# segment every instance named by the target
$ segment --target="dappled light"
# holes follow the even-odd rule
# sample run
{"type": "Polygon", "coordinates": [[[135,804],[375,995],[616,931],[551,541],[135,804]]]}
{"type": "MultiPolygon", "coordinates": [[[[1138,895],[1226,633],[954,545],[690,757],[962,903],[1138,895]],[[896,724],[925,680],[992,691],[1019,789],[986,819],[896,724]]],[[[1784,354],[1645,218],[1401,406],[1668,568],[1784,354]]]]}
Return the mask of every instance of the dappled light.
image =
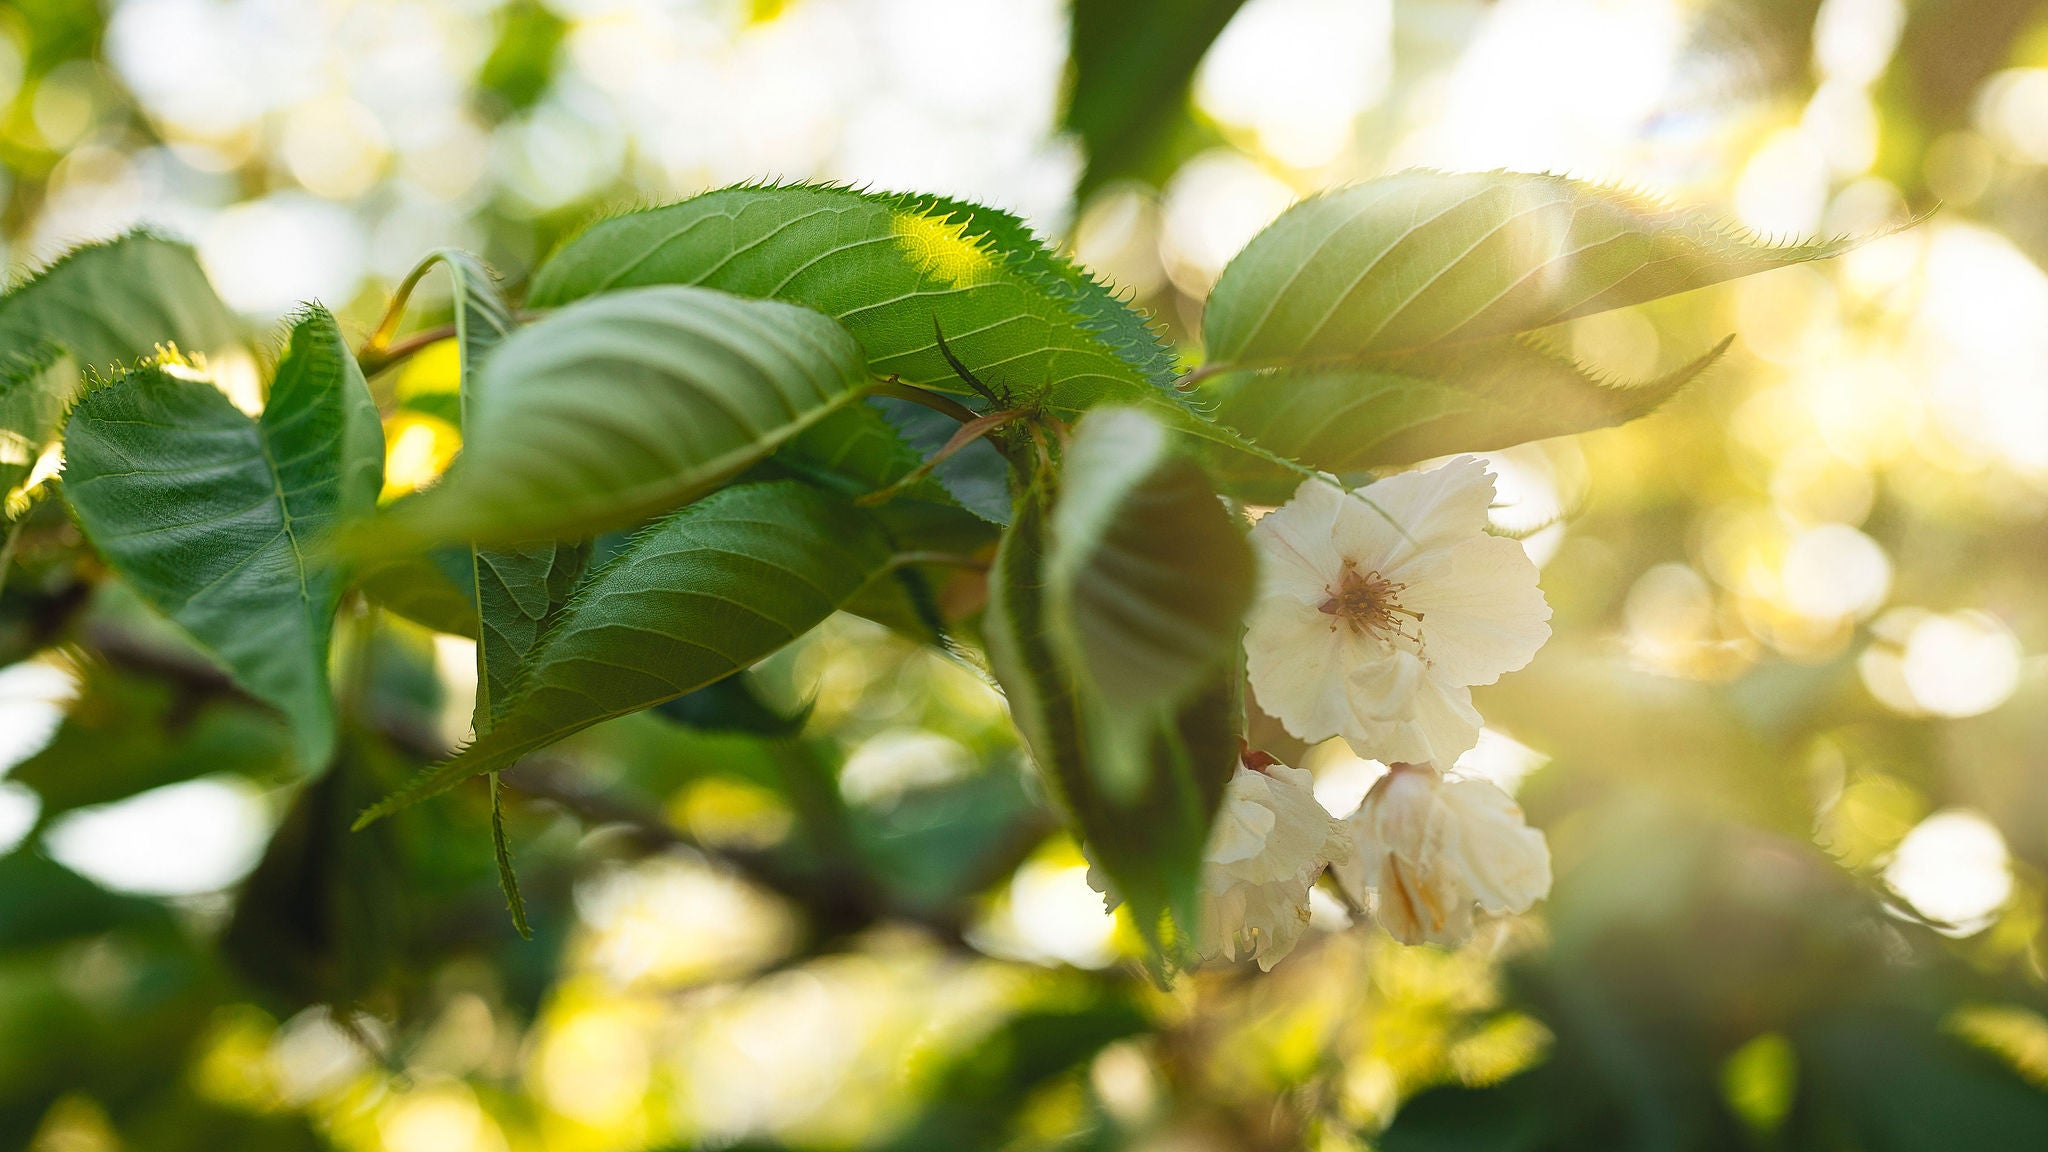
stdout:
{"type": "Polygon", "coordinates": [[[2048,4],[2026,0],[340,0],[0,3],[0,791],[0,1147],[43,1152],[583,1152],[1897,1150],[2048,1148],[2048,4]]]}

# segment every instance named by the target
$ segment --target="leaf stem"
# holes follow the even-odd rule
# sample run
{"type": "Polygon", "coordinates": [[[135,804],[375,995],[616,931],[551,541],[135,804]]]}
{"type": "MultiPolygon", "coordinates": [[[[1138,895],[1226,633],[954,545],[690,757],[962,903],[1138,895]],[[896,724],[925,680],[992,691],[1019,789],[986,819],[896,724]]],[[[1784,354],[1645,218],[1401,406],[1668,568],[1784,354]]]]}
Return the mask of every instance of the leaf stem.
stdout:
{"type": "Polygon", "coordinates": [[[418,332],[394,344],[387,345],[374,336],[357,353],[358,364],[365,377],[371,377],[407,359],[425,348],[456,335],[456,325],[452,322],[418,332]]]}
{"type": "Polygon", "coordinates": [[[866,494],[856,499],[855,503],[862,506],[872,506],[886,501],[928,476],[937,466],[969,444],[985,436],[999,427],[1023,414],[1015,409],[978,416],[963,424],[947,442],[928,459],[900,479],[884,488],[866,494]]]}
{"type": "Polygon", "coordinates": [[[904,400],[944,414],[963,424],[977,420],[981,417],[971,409],[948,397],[920,388],[902,383],[898,377],[893,375],[871,386],[869,394],[904,400]]]}

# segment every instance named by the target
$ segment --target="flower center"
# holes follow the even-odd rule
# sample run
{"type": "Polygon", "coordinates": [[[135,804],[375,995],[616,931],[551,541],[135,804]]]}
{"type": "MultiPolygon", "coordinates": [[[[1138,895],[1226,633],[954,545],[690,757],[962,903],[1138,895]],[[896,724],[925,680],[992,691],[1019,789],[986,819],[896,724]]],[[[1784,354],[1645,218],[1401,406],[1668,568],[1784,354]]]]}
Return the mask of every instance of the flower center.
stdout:
{"type": "Polygon", "coordinates": [[[1356,561],[1347,558],[1335,591],[1325,586],[1330,598],[1319,606],[1319,611],[1342,621],[1356,634],[1370,635],[1383,641],[1395,635],[1421,645],[1419,628],[1410,632],[1405,626],[1411,621],[1418,626],[1424,617],[1422,613],[1401,607],[1396,597],[1407,585],[1388,580],[1377,571],[1359,572],[1356,561]]]}

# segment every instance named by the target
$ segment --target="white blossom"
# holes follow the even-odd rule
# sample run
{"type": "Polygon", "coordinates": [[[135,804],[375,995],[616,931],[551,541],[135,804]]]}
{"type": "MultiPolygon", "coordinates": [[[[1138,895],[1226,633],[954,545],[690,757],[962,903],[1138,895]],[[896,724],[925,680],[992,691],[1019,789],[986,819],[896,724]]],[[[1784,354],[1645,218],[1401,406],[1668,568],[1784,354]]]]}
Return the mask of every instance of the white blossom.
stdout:
{"type": "Polygon", "coordinates": [[[1486,534],[1487,510],[1494,496],[1492,479],[1478,459],[1462,456],[1435,470],[1395,475],[1351,494],[1327,480],[1306,480],[1287,504],[1260,519],[1251,535],[1261,557],[1261,589],[1246,624],[1247,671],[1259,706],[1300,740],[1315,742],[1340,735],[1362,756],[1387,761],[1450,763],[1475,744],[1481,724],[1468,690],[1527,664],[1548,637],[1550,610],[1537,584],[1537,571],[1518,542],[1486,534]]]}
{"type": "MultiPolygon", "coordinates": [[[[1261,752],[1250,752],[1234,771],[1212,823],[1203,858],[1196,950],[1202,959],[1254,959],[1266,971],[1291,952],[1310,919],[1309,891],[1324,869],[1349,851],[1345,830],[1313,797],[1313,774],[1281,764],[1261,752]]],[[[1113,910],[1122,900],[1101,870],[1091,866],[1087,877],[1113,910]]]]}
{"type": "Polygon", "coordinates": [[[1323,869],[1349,852],[1343,828],[1314,798],[1312,773],[1283,765],[1254,752],[1234,771],[1211,829],[1204,856],[1198,948],[1204,958],[1250,956],[1266,971],[1291,952],[1310,919],[1309,891],[1323,869]]]}
{"type": "Polygon", "coordinates": [[[1494,915],[1523,912],[1548,892],[1552,880],[1548,848],[1543,833],[1527,826],[1515,801],[1491,782],[1478,779],[1446,779],[1428,765],[1397,764],[1371,788],[1355,813],[1342,822],[1350,840],[1348,857],[1333,867],[1339,885],[1358,906],[1371,905],[1381,925],[1401,943],[1460,944],[1472,935],[1475,908],[1494,915]]]}

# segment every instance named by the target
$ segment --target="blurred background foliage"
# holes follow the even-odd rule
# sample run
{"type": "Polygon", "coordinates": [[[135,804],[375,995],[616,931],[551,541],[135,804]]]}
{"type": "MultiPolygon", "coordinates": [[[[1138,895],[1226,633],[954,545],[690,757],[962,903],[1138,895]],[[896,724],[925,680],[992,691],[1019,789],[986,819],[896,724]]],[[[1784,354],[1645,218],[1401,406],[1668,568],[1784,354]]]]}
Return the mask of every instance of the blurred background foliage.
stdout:
{"type": "MultiPolygon", "coordinates": [[[[10,0],[0,5],[0,234],[16,271],[140,221],[193,238],[224,297],[261,323],[314,296],[366,334],[394,282],[429,247],[474,247],[514,285],[561,238],[601,211],[761,176],[823,178],[973,197],[1017,210],[1132,294],[1195,358],[1199,300],[1236,247],[1299,194],[1408,165],[1569,171],[1711,205],[1770,235],[1875,231],[1941,202],[1933,219],[1840,259],[1574,323],[1557,338],[1618,376],[1650,377],[1737,331],[1729,360],[1655,416],[1627,428],[1498,453],[1502,528],[1525,532],[1558,618],[1535,665],[1479,697],[1492,728],[1462,766],[1516,790],[1558,859],[1554,899],[1455,953],[1391,946],[1318,896],[1316,933],[1269,977],[1223,967],[1153,988],[1041,801],[993,690],[918,634],[916,612],[845,618],[737,681],[582,734],[511,773],[511,818],[537,939],[515,936],[496,886],[481,786],[351,836],[352,813],[463,735],[474,677],[470,642],[360,611],[343,620],[342,681],[364,725],[324,776],[293,763],[285,731],[106,577],[52,501],[28,519],[0,611],[0,1104],[0,1145],[49,1152],[218,1148],[513,1152],[524,1149],[1968,1149],[2048,1147],[2048,1027],[2043,908],[2048,822],[2048,4],[2022,0],[1075,0],[130,0],[10,0]]],[[[374,382],[389,414],[392,492],[428,481],[454,452],[452,350],[439,349],[374,382]]],[[[1379,769],[1332,745],[1307,754],[1325,803],[1347,812],[1379,769]]],[[[971,580],[937,597],[955,618],[979,603],[971,580]]]]}

